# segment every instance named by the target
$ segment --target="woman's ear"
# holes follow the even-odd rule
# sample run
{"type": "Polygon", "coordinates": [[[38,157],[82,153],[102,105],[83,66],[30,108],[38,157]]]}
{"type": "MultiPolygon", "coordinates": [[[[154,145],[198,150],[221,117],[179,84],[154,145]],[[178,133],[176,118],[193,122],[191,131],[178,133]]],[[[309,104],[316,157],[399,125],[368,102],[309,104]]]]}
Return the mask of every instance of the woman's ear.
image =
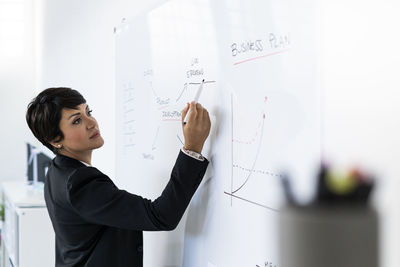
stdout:
{"type": "Polygon", "coordinates": [[[55,140],[49,142],[51,145],[57,149],[61,149],[63,145],[59,142],[61,142],[60,138],[58,138],[54,139],[55,140]]]}

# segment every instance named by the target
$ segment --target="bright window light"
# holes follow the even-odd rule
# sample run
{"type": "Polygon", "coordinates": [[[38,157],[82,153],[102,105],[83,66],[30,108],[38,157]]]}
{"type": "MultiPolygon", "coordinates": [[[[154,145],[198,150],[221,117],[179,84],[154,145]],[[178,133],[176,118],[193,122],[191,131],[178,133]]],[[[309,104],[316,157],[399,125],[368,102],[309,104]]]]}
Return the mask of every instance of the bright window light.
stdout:
{"type": "Polygon", "coordinates": [[[24,0],[0,0],[0,58],[14,58],[23,56],[24,46],[24,42],[25,26],[26,20],[24,12],[24,0]]]}

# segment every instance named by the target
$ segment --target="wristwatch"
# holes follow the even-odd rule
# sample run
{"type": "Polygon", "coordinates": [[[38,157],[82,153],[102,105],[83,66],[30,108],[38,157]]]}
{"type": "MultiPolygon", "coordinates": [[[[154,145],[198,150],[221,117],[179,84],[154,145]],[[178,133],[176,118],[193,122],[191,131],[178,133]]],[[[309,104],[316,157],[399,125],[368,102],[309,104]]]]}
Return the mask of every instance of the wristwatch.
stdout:
{"type": "Polygon", "coordinates": [[[187,155],[198,160],[203,161],[204,161],[204,157],[199,153],[189,150],[188,150],[184,148],[180,149],[187,155]]]}

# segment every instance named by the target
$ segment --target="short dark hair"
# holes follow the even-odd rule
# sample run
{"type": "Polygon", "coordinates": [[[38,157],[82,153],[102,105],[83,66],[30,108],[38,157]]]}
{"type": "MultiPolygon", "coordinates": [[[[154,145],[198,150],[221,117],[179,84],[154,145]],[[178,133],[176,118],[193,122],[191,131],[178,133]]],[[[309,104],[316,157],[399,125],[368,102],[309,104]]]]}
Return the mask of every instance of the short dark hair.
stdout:
{"type": "Polygon", "coordinates": [[[60,122],[63,108],[74,109],[78,109],[77,106],[86,102],[83,96],[76,90],[65,87],[55,87],[51,88],[48,88],[44,90],[28,104],[26,115],[26,120],[29,127],[36,138],[45,146],[55,154],[58,154],[58,150],[48,142],[58,139],[57,142],[62,141],[64,136],[60,128],[60,122]]]}

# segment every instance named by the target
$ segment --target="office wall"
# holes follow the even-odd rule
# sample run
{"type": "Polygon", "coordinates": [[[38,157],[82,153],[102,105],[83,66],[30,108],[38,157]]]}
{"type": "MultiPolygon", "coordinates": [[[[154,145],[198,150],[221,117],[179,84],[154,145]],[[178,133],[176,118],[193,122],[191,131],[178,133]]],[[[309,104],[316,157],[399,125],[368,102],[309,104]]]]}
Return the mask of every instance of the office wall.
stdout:
{"type": "Polygon", "coordinates": [[[1,171],[0,180],[17,179],[24,179],[26,172],[26,147],[24,141],[34,141],[25,122],[25,113],[26,107],[30,99],[30,93],[33,89],[36,83],[35,76],[36,70],[35,63],[35,52],[36,46],[35,33],[37,25],[35,14],[35,6],[31,0],[18,0],[10,1],[0,0],[0,126],[0,163],[1,171]]]}

